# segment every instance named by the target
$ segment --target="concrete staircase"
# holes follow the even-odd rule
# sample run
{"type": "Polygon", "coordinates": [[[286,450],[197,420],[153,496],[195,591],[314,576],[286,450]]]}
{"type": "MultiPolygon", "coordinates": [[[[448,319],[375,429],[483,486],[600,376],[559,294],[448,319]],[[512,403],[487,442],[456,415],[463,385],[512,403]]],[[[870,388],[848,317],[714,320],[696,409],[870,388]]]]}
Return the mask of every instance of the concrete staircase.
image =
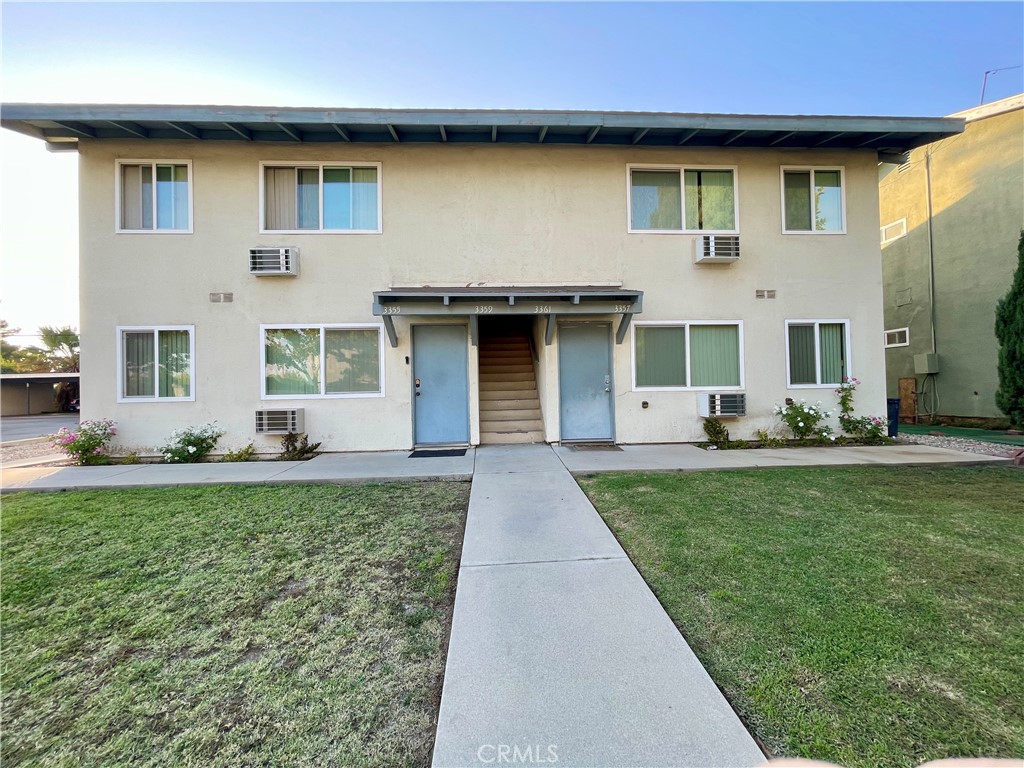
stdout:
{"type": "Polygon", "coordinates": [[[543,424],[532,356],[528,336],[522,332],[510,330],[501,335],[481,337],[479,344],[480,436],[482,444],[503,444],[544,442],[543,424]]]}

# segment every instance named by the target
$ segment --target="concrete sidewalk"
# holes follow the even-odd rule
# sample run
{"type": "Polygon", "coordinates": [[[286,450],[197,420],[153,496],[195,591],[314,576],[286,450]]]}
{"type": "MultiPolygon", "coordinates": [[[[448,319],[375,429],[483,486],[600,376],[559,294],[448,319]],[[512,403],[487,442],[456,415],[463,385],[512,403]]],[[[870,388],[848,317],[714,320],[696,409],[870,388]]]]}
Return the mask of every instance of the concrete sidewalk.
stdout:
{"type": "MultiPolygon", "coordinates": [[[[410,451],[323,454],[305,462],[206,463],[183,465],[144,464],[89,467],[3,466],[0,470],[0,487],[5,493],[20,490],[50,491],[110,487],[148,487],[245,483],[348,483],[402,480],[469,480],[498,455],[495,448],[480,453],[471,447],[463,457],[410,457],[410,451]]],[[[619,471],[689,471],[801,466],[968,464],[1010,464],[1009,459],[919,445],[766,449],[707,451],[688,444],[619,445],[597,450],[565,446],[532,446],[554,451],[560,461],[573,474],[619,471]]]]}
{"type": "Polygon", "coordinates": [[[439,768],[485,764],[498,758],[501,750],[567,766],[755,766],[765,758],[591,504],[550,446],[527,445],[480,448],[471,496],[433,762],[439,768]]]}

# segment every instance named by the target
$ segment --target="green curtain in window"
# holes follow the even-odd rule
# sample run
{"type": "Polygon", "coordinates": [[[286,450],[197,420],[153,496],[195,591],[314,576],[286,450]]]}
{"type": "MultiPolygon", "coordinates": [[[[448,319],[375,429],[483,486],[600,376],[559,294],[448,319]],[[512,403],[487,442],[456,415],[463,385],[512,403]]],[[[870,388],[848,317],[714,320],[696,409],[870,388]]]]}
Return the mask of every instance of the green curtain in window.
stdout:
{"type": "Polygon", "coordinates": [[[735,230],[733,173],[729,170],[693,170],[684,172],[686,215],[686,229],[691,230],[735,230]]]}
{"type": "Polygon", "coordinates": [[[657,387],[686,386],[685,350],[685,327],[636,326],[635,337],[636,383],[638,387],[657,387]]]}
{"type": "Polygon", "coordinates": [[[266,359],[265,376],[267,395],[320,394],[320,330],[316,328],[305,329],[277,329],[267,330],[265,336],[265,355],[266,359]]]}
{"type": "Polygon", "coordinates": [[[154,335],[152,331],[142,332],[124,332],[122,342],[124,365],[124,372],[123,393],[125,397],[154,397],[154,335]]]}
{"type": "Polygon", "coordinates": [[[690,366],[691,386],[740,386],[739,334],[737,325],[690,325],[690,366]]]}
{"type": "Polygon", "coordinates": [[[790,384],[816,384],[815,339],[815,330],[813,325],[790,325],[788,329],[789,345],[789,360],[790,384]]]}
{"type": "Polygon", "coordinates": [[[295,229],[295,168],[267,168],[264,172],[263,197],[264,207],[264,224],[267,229],[295,229]]]}
{"type": "Polygon", "coordinates": [[[841,175],[838,170],[836,171],[814,171],[815,219],[815,230],[822,231],[842,231],[841,175]]]}
{"type": "Polygon", "coordinates": [[[330,329],[325,332],[325,358],[326,393],[380,392],[379,345],[379,332],[375,329],[330,329]]]}
{"type": "Polygon", "coordinates": [[[812,230],[811,221],[810,172],[806,171],[784,171],[785,229],[791,231],[808,231],[812,230]]]}
{"type": "Polygon", "coordinates": [[[298,168],[297,173],[297,229],[320,229],[320,201],[319,197],[320,181],[320,168],[298,168]]]}
{"type": "Polygon", "coordinates": [[[189,332],[184,330],[177,331],[158,331],[159,356],[158,361],[158,396],[163,397],[190,397],[190,345],[189,332]]]}
{"type": "Polygon", "coordinates": [[[631,216],[632,228],[636,230],[681,230],[682,224],[680,179],[678,171],[647,171],[633,170],[631,176],[631,216]]]}
{"type": "Polygon", "coordinates": [[[373,167],[352,169],[352,178],[353,182],[351,228],[358,230],[378,230],[378,192],[377,169],[373,167]]]}
{"type": "Polygon", "coordinates": [[[330,229],[344,230],[352,229],[352,168],[323,168],[324,188],[324,229],[330,229]]]}
{"type": "Polygon", "coordinates": [[[841,384],[845,371],[845,340],[844,325],[839,323],[832,323],[819,325],[820,340],[821,370],[820,384],[841,384]]]}

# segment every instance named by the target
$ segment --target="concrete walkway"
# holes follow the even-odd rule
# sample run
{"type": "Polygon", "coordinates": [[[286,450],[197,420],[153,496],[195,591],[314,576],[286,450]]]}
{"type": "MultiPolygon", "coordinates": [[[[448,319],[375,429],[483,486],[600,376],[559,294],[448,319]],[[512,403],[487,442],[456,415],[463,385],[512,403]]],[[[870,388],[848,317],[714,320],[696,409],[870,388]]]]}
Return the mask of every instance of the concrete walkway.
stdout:
{"type": "Polygon", "coordinates": [[[763,755],[555,452],[546,445],[483,447],[477,453],[433,763],[440,768],[494,763],[503,755],[532,755],[531,763],[550,762],[570,766],[756,766],[764,762],[763,755]]]}

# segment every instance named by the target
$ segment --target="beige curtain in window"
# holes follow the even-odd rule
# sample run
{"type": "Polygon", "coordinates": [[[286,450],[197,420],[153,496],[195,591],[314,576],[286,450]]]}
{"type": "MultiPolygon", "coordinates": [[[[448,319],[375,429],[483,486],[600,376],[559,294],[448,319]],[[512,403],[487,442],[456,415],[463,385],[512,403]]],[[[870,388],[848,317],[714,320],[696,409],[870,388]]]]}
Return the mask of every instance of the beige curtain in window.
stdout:
{"type": "Polygon", "coordinates": [[[146,165],[121,165],[121,229],[128,230],[152,229],[152,197],[153,191],[152,166],[146,165]]]}
{"type": "Polygon", "coordinates": [[[296,229],[296,192],[297,184],[296,169],[292,167],[266,167],[265,172],[265,230],[291,230],[296,229]]]}

